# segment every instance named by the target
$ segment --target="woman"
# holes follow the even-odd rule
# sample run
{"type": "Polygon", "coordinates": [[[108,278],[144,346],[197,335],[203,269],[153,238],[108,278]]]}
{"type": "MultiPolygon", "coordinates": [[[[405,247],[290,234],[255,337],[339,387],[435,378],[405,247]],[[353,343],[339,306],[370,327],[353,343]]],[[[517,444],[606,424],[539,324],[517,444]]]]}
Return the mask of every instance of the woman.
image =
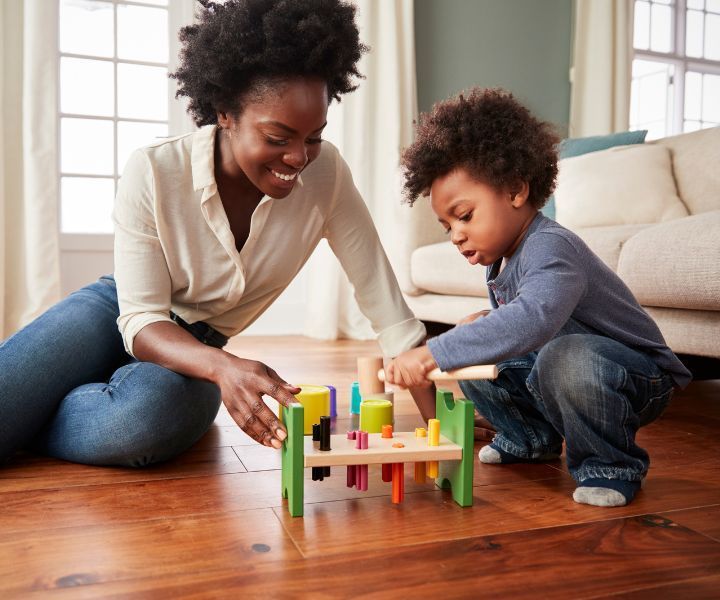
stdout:
{"type": "Polygon", "coordinates": [[[0,346],[0,460],[26,446],[55,457],[88,464],[140,466],[168,459],[190,447],[209,429],[222,401],[239,426],[258,442],[278,449],[287,433],[261,398],[265,394],[287,406],[299,390],[264,364],[222,351],[227,339],[252,323],[290,283],[322,237],[327,238],[354,286],[362,311],[369,317],[385,354],[391,356],[417,345],[426,333],[404,302],[369,215],[336,148],[321,139],[329,102],[355,89],[356,64],[364,51],[354,21],[355,7],[338,0],[233,0],[220,4],[205,1],[197,24],[181,29],[181,64],[174,76],[200,130],[192,134],[167,140],[134,152],[123,173],[115,204],[115,273],[69,296],[0,346]]]}

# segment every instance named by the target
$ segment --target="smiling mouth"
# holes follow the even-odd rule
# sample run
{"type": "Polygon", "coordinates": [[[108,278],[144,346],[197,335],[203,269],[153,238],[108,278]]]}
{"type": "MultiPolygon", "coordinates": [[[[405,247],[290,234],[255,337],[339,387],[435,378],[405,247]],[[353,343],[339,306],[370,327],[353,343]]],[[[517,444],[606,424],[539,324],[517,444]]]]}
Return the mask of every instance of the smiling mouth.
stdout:
{"type": "Polygon", "coordinates": [[[270,172],[277,178],[283,181],[288,182],[294,181],[298,175],[299,171],[292,174],[286,174],[280,173],[274,170],[270,169],[270,172]]]}

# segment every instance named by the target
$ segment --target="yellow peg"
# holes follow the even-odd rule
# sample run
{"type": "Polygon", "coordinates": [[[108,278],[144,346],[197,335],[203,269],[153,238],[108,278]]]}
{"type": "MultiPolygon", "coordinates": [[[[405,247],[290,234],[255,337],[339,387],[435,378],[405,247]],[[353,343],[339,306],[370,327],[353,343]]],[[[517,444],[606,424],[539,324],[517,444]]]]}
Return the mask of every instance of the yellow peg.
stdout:
{"type": "MultiPolygon", "coordinates": [[[[429,419],[428,424],[428,446],[439,446],[440,430],[440,421],[437,419],[429,419]]],[[[433,478],[437,478],[439,474],[439,465],[438,461],[427,461],[426,473],[427,477],[433,478]]]]}

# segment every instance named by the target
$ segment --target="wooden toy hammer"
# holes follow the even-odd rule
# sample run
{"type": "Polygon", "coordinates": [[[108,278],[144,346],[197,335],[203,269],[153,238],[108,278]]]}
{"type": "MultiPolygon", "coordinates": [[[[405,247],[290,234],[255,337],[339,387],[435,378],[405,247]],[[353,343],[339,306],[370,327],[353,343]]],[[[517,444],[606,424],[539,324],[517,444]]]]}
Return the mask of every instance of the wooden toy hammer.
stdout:
{"type": "MultiPolygon", "coordinates": [[[[357,361],[358,365],[358,377],[360,389],[360,394],[364,397],[369,394],[384,393],[384,386],[385,376],[382,357],[359,357],[357,361]]],[[[497,365],[475,365],[445,372],[438,368],[431,370],[426,377],[432,381],[487,379],[495,379],[498,375],[497,365]]]]}

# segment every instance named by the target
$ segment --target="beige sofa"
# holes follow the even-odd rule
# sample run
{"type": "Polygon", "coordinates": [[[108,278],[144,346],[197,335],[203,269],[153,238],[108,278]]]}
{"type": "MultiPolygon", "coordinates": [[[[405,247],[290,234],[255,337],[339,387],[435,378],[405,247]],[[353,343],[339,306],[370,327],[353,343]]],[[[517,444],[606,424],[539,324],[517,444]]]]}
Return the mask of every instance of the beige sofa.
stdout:
{"type": "MultiPolygon", "coordinates": [[[[657,222],[651,215],[646,223],[620,223],[591,227],[570,227],[628,284],[639,301],[657,322],[669,346],[677,353],[720,358],[720,128],[713,128],[648,142],[668,149],[666,180],[673,182],[685,216],[657,222]]],[[[489,306],[483,266],[471,267],[448,240],[430,209],[428,199],[420,198],[412,208],[404,204],[398,212],[398,218],[402,221],[393,253],[400,283],[409,305],[421,320],[455,324],[461,317],[489,306]]],[[[562,220],[558,196],[558,222],[562,220]]],[[[592,154],[583,156],[586,165],[592,154]]]]}

